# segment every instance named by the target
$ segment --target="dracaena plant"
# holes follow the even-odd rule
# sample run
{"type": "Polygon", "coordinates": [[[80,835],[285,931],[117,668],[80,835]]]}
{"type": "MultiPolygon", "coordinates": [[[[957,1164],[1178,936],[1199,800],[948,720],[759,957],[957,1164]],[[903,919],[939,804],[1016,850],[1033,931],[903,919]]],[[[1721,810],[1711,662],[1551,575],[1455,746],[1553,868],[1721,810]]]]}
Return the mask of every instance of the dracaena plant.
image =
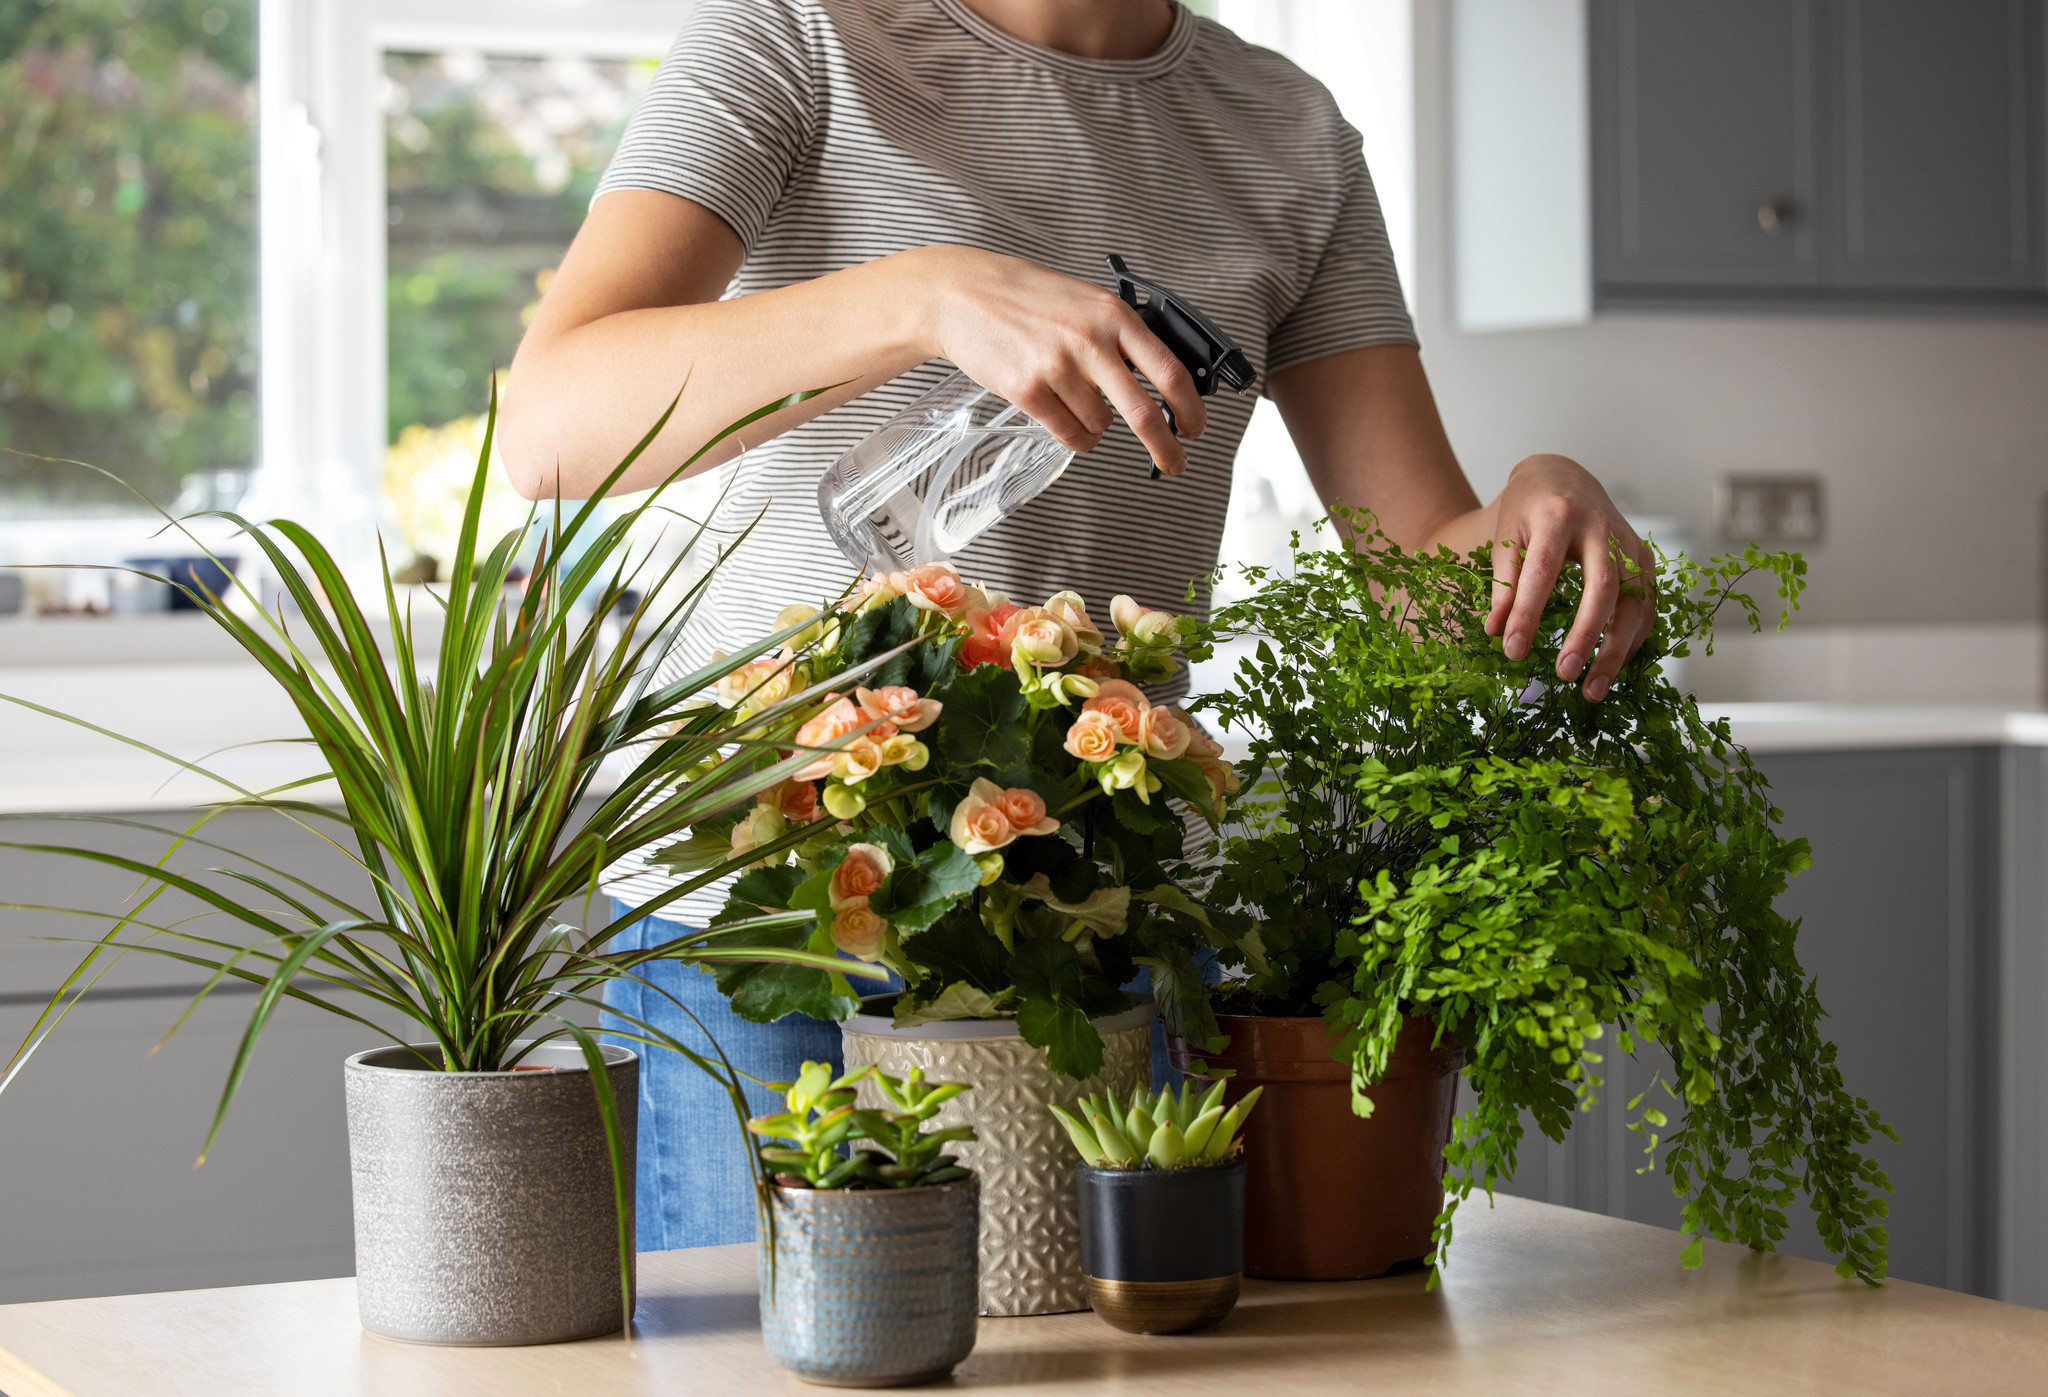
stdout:
{"type": "Polygon", "coordinates": [[[972,1126],[932,1128],[932,1121],[945,1104],[971,1088],[963,1083],[927,1083],[921,1067],[912,1067],[905,1078],[890,1077],[874,1065],[834,1078],[827,1063],[805,1062],[795,1082],[769,1083],[769,1089],[783,1093],[786,1110],[749,1119],[746,1127],[762,1141],[757,1147],[764,1183],[816,1189],[905,1188],[944,1184],[968,1177],[968,1171],[944,1150],[948,1144],[977,1138],[972,1126]],[[884,1108],[862,1108],[855,1105],[860,1084],[872,1080],[887,1104],[884,1108]]]}
{"type": "Polygon", "coordinates": [[[1155,1094],[1139,1087],[1123,1102],[1106,1093],[1084,1097],[1071,1112],[1055,1104],[1048,1108],[1066,1131],[1085,1165],[1111,1169],[1170,1169],[1213,1166],[1230,1162],[1238,1151],[1238,1132],[1264,1088],[1256,1087],[1227,1109],[1222,1101],[1227,1082],[1219,1077],[1197,1097],[1195,1081],[1184,1081],[1177,1092],[1169,1087],[1155,1094]]]}
{"type": "Polygon", "coordinates": [[[1702,564],[1667,558],[1660,572],[1658,628],[1599,705],[1554,678],[1557,651],[1580,603],[1581,577],[1569,571],[1548,603],[1528,658],[1511,662],[1483,629],[1493,583],[1488,555],[1407,554],[1379,536],[1369,516],[1340,515],[1350,547],[1296,553],[1291,571],[1246,569],[1254,595],[1216,614],[1212,637],[1255,641],[1231,688],[1197,705],[1251,740],[1250,764],[1267,778],[1238,799],[1207,901],[1211,939],[1233,977],[1224,998],[1242,1012],[1324,1016],[1361,1092],[1384,1072],[1405,1015],[1425,1015],[1462,1048],[1476,1101],[1458,1118],[1447,1154],[1451,1198],[1436,1227],[1440,1261],[1459,1199],[1513,1175],[1525,1119],[1555,1141],[1602,1088],[1600,1044],[1661,1052],[1664,1087],[1628,1102],[1633,1121],[1682,1198],[1687,1264],[1698,1263],[1701,1234],[1767,1249],[1785,1233],[1785,1203],[1804,1192],[1843,1274],[1875,1280],[1885,1273],[1885,1178],[1864,1147],[1890,1128],[1844,1085],[1813,983],[1796,959],[1796,928],[1772,904],[1809,859],[1806,841],[1781,834],[1766,781],[1721,720],[1711,721],[1660,673],[1660,661],[1710,643],[1715,613],[1732,603],[1760,628],[1753,579],[1776,584],[1784,625],[1804,583],[1803,559],[1754,550],[1702,564]]]}
{"type": "MultiPolygon", "coordinates": [[[[675,585],[683,557],[657,571],[629,537],[657,496],[608,519],[593,503],[537,507],[524,529],[492,542],[477,537],[492,434],[487,430],[446,589],[433,597],[442,612],[438,656],[425,655],[412,613],[386,575],[367,604],[314,532],[289,520],[259,525],[228,514],[262,553],[296,613],[270,615],[247,593],[245,609],[196,588],[187,593],[289,696],[325,769],[303,780],[261,792],[212,776],[227,793],[172,844],[235,854],[245,867],[190,873],[91,847],[0,844],[72,857],[138,877],[149,891],[102,936],[79,938],[87,948],[7,1063],[2,1087],[120,956],[154,955],[209,972],[193,1008],[219,985],[240,980],[258,991],[205,1140],[210,1149],[265,1026],[285,998],[318,1007],[403,1044],[387,1023],[427,1042],[422,1064],[450,1072],[503,1071],[548,1040],[573,1039],[589,1065],[615,1172],[623,1303],[630,1307],[630,1179],[598,1041],[587,1027],[608,981],[638,980],[649,961],[826,963],[810,950],[744,944],[791,917],[774,913],[635,951],[613,946],[625,927],[745,862],[735,857],[599,926],[582,929],[556,919],[563,902],[593,889],[603,868],[622,853],[748,805],[812,756],[770,756],[787,748],[813,696],[797,693],[738,722],[686,706],[690,697],[788,639],[782,635],[667,684],[651,677],[705,588],[675,585]],[[226,811],[264,811],[301,827],[351,858],[369,887],[367,900],[252,860],[207,838],[209,824],[226,811]],[[152,920],[152,904],[176,889],[237,925],[233,936],[152,920]],[[306,786],[331,780],[341,808],[304,799],[306,786]],[[388,626],[388,651],[371,625],[376,612],[388,626]]],[[[678,1053],[727,1082],[738,1130],[746,1114],[737,1079],[719,1055],[693,1050],[651,1024],[616,1011],[611,1036],[678,1053]]],[[[608,490],[658,435],[667,413],[603,483],[608,490]]]]}

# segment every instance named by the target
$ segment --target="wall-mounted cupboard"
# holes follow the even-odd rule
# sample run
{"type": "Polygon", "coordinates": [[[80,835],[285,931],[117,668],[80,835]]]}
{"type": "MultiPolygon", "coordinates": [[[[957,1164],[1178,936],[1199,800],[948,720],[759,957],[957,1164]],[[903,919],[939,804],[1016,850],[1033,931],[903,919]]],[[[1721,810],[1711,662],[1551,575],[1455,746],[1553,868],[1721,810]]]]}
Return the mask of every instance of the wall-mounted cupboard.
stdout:
{"type": "Polygon", "coordinates": [[[2043,98],[2048,49],[2043,0],[1452,0],[1449,34],[1454,315],[1461,330],[1487,330],[1584,323],[1599,307],[1833,305],[2048,308],[2048,117],[2043,98]]]}
{"type": "Polygon", "coordinates": [[[1589,29],[1595,301],[1723,299],[2048,303],[2043,216],[2042,7],[2038,0],[1718,0],[1709,6],[1672,0],[1591,0],[1589,29]]]}

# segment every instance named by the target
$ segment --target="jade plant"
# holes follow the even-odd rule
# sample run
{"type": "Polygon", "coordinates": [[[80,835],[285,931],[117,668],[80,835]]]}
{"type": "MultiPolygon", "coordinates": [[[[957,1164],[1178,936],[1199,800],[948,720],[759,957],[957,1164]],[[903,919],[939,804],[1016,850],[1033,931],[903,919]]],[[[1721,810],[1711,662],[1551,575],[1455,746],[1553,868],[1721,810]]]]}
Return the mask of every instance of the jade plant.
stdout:
{"type": "Polygon", "coordinates": [[[794,1082],[769,1083],[769,1089],[783,1094],[786,1110],[749,1119],[748,1129],[764,1140],[757,1148],[765,1180],[787,1187],[819,1189],[908,1188],[949,1183],[968,1177],[969,1171],[943,1150],[948,1144],[977,1138],[973,1127],[929,1128],[941,1107],[971,1088],[966,1084],[926,1082],[922,1068],[914,1067],[901,1080],[871,1066],[834,1078],[828,1063],[806,1061],[794,1082]],[[871,1080],[889,1105],[883,1109],[856,1106],[859,1085],[871,1080]]]}
{"type": "Polygon", "coordinates": [[[1222,1102],[1226,1082],[1219,1078],[1197,1098],[1193,1082],[1184,1082],[1177,1095],[1170,1087],[1154,1094],[1141,1086],[1120,1102],[1107,1094],[1085,1096],[1072,1113],[1055,1104],[1049,1108],[1065,1129],[1085,1164],[1106,1169],[1171,1169],[1225,1164],[1238,1153],[1238,1131],[1264,1088],[1255,1088],[1227,1109],[1222,1102]]]}
{"type": "MultiPolygon", "coordinates": [[[[1774,903],[1810,858],[1806,841],[1782,834],[1766,780],[1721,720],[1711,720],[1661,673],[1664,659],[1711,647],[1715,613],[1733,607],[1762,629],[1754,587],[1775,587],[1783,627],[1804,585],[1804,560],[1754,549],[1704,563],[1665,558],[1657,579],[1659,625],[1598,705],[1555,677],[1558,650],[1579,605],[1584,580],[1568,569],[1546,607],[1530,654],[1512,661],[1483,629],[1494,584],[1490,554],[1406,553],[1380,535],[1370,516],[1338,513],[1346,547],[1296,551],[1291,570],[1245,569],[1254,594],[1216,614],[1209,639],[1249,643],[1232,687],[1194,706],[1252,741],[1248,768],[1266,776],[1234,802],[1203,907],[1205,932],[1228,976],[1221,997],[1235,1013],[1324,1016],[1353,1072],[1355,1107],[1364,1115],[1407,1016],[1425,1016],[1463,1051],[1474,1103],[1458,1118],[1446,1156],[1450,1199],[1437,1224],[1435,1260],[1443,1260],[1458,1200],[1513,1176],[1526,1122],[1557,1141],[1603,1089],[1601,1045],[1650,1054],[1662,1083],[1628,1101],[1631,1122],[1683,1201],[1684,1263],[1699,1264],[1703,1235],[1769,1250],[1787,1231],[1786,1205],[1803,1192],[1842,1274],[1874,1282],[1885,1274],[1887,1179],[1865,1148],[1891,1128],[1844,1083],[1813,981],[1796,959],[1797,927],[1774,903]]],[[[1203,1024],[1204,1003],[1181,1006],[1183,1021],[1203,1024]]],[[[1632,588],[1648,581],[1617,555],[1632,588]]]]}

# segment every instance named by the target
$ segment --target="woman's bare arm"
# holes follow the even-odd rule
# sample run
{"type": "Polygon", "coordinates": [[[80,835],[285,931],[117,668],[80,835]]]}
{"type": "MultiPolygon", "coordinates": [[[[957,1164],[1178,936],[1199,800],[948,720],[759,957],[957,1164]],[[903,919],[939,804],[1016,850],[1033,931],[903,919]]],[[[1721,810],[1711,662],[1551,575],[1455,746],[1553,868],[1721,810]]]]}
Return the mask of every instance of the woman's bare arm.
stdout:
{"type": "Polygon", "coordinates": [[[1190,435],[1199,434],[1206,414],[1187,371],[1113,292],[1018,259],[964,247],[916,248],[788,287],[719,301],[743,256],[739,239],[720,218],[691,201],[653,191],[620,190],[598,198],[548,290],[511,366],[503,417],[503,455],[514,484],[527,496],[587,497],[683,389],[667,429],[617,489],[644,489],[662,481],[723,428],[770,402],[811,389],[832,391],[767,417],[705,457],[700,470],[760,443],[930,359],[946,358],[1015,403],[1075,450],[1092,449],[1119,411],[1169,474],[1185,468],[1185,452],[1126,361],[1166,395],[1190,435]]]}

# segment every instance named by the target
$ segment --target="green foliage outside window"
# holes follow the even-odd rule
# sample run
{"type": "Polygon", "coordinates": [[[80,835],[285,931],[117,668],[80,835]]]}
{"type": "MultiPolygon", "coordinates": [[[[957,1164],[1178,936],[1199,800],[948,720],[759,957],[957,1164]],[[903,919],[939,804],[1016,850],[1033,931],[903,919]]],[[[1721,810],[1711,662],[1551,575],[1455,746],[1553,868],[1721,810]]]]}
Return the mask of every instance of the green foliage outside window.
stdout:
{"type": "Polygon", "coordinates": [[[576,231],[652,63],[397,53],[385,55],[385,158],[387,193],[387,428],[392,444],[411,425],[439,426],[480,412],[489,396],[489,373],[508,364],[542,290],[576,231]]]}
{"type": "MultiPolygon", "coordinates": [[[[253,0],[0,0],[0,447],[100,464],[158,503],[173,499],[183,474],[251,464],[255,442],[255,29],[253,0]]],[[[134,499],[116,483],[88,472],[0,453],[0,496],[14,512],[91,509],[134,512],[134,499]]]]}

